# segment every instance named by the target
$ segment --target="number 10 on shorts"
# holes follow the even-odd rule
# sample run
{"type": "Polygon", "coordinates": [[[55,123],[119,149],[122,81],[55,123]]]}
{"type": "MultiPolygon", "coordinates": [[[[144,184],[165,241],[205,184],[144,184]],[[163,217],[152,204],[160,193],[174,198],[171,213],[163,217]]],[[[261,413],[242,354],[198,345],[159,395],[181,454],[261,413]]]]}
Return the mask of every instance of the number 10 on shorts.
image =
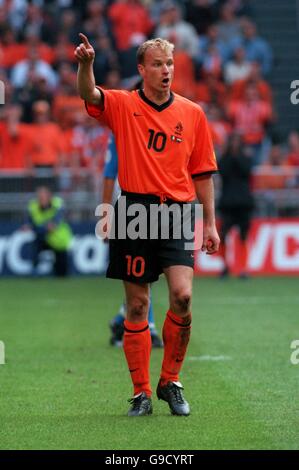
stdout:
{"type": "Polygon", "coordinates": [[[132,256],[130,255],[126,255],[127,265],[127,275],[131,276],[132,275],[135,277],[139,277],[143,276],[145,269],[145,261],[143,257],[139,256],[132,258],[132,256]]]}

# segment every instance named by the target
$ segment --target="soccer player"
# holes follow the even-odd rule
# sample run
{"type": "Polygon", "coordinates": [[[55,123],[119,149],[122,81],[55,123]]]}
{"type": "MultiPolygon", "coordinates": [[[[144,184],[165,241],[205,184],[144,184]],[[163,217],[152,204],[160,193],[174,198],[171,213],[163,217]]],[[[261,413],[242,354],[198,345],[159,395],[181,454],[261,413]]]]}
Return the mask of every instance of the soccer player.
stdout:
{"type": "MultiPolygon", "coordinates": [[[[107,152],[105,163],[104,172],[103,195],[103,203],[110,204],[113,199],[113,194],[115,187],[115,182],[117,178],[118,170],[118,160],[114,136],[111,136],[107,152]]],[[[114,346],[121,347],[123,344],[124,326],[124,322],[126,310],[126,305],[125,302],[121,305],[119,310],[110,323],[111,335],[110,344],[114,346]]],[[[158,334],[155,325],[153,308],[151,297],[150,299],[148,318],[149,327],[151,338],[152,347],[157,348],[163,348],[163,343],[158,334]]]]}
{"type": "MultiPolygon", "coordinates": [[[[96,86],[93,72],[94,50],[87,37],[80,32],[81,44],[75,49],[75,56],[79,62],[77,80],[79,95],[85,100],[87,112],[99,121],[109,126],[115,137],[119,162],[118,171],[119,182],[125,201],[127,214],[137,204],[141,205],[150,213],[152,205],[161,203],[162,207],[174,205],[187,209],[196,196],[203,205],[203,243],[201,249],[209,254],[217,252],[220,242],[215,223],[214,194],[212,175],[217,169],[216,160],[206,118],[201,108],[196,104],[172,92],[171,87],[174,71],[173,52],[174,46],[166,40],[158,38],[147,41],[137,49],[137,65],[144,84],[143,89],[133,91],[115,90],[104,90],[96,86]]],[[[118,211],[122,211],[119,198],[115,208],[116,239],[110,238],[110,261],[106,276],[123,280],[126,295],[127,315],[125,322],[124,350],[134,389],[128,416],[141,416],[152,414],[151,387],[149,373],[151,343],[147,317],[149,302],[149,285],[158,279],[160,274],[164,273],[168,283],[169,305],[163,328],[164,354],[157,394],[158,398],[167,402],[172,414],[186,416],[190,415],[190,408],[182,393],[183,388],[178,379],[189,341],[191,325],[191,303],[194,257],[193,251],[186,249],[186,237],[165,239],[160,235],[158,239],[149,238],[117,237],[124,227],[118,225],[118,211]]]]}

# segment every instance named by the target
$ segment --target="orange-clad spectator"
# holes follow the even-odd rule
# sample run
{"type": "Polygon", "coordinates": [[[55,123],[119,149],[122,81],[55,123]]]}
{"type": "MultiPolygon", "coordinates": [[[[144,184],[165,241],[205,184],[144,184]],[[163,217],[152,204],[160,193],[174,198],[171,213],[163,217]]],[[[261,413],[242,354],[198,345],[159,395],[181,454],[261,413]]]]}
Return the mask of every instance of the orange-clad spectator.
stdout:
{"type": "Polygon", "coordinates": [[[71,65],[65,62],[61,64],[58,70],[59,81],[54,97],[52,107],[52,111],[54,119],[63,127],[67,127],[68,123],[65,124],[64,121],[68,119],[68,115],[71,113],[81,112],[84,107],[84,105],[78,94],[76,88],[76,75],[72,69],[71,65]]]}
{"type": "Polygon", "coordinates": [[[175,69],[175,73],[174,78],[172,84],[172,90],[177,93],[193,101],[196,97],[196,89],[195,74],[194,65],[192,60],[190,56],[184,51],[175,49],[174,54],[175,69]]]}
{"type": "Polygon", "coordinates": [[[121,51],[128,49],[136,44],[136,42],[141,43],[140,37],[144,38],[148,36],[153,28],[153,24],[150,18],[148,10],[143,6],[140,0],[118,0],[113,4],[112,4],[108,11],[108,15],[112,23],[113,32],[116,42],[117,49],[121,51]]]}
{"type": "Polygon", "coordinates": [[[266,136],[266,128],[273,118],[272,110],[271,106],[260,98],[257,87],[250,83],[246,88],[245,95],[245,99],[242,101],[232,101],[229,106],[228,111],[228,116],[233,126],[234,131],[242,135],[245,145],[250,146],[252,153],[252,157],[255,164],[259,164],[262,157],[261,154],[263,140],[266,136]]]}
{"type": "Polygon", "coordinates": [[[99,173],[102,174],[103,172],[105,162],[105,158],[111,133],[109,129],[105,126],[99,126],[95,120],[91,118],[87,118],[85,122],[84,129],[85,135],[83,147],[82,152],[82,159],[81,164],[91,169],[93,174],[99,173]]]}
{"type": "Polygon", "coordinates": [[[12,68],[16,63],[26,58],[26,46],[23,44],[13,43],[8,45],[0,44],[0,67],[2,67],[8,69],[12,68]]]}
{"type": "Polygon", "coordinates": [[[83,151],[86,138],[86,134],[84,126],[85,122],[88,118],[83,107],[82,106],[80,111],[75,111],[70,108],[66,110],[61,126],[61,130],[63,133],[63,138],[61,142],[61,149],[62,153],[61,166],[64,168],[70,168],[76,175],[76,171],[81,167],[86,166],[83,156],[83,151]]]}
{"type": "Polygon", "coordinates": [[[64,138],[62,142],[62,152],[63,158],[60,165],[64,168],[69,168],[75,171],[79,168],[84,166],[83,162],[82,153],[82,145],[78,145],[83,143],[78,141],[75,128],[69,127],[63,131],[64,138]]]}
{"type": "Polygon", "coordinates": [[[32,131],[33,146],[31,155],[33,166],[43,168],[51,167],[53,168],[59,166],[62,160],[63,138],[63,134],[57,124],[50,121],[50,105],[45,101],[36,101],[33,106],[34,123],[31,127],[32,131]]]}
{"type": "Polygon", "coordinates": [[[71,166],[75,170],[81,167],[88,167],[89,162],[85,155],[85,148],[88,144],[89,139],[87,130],[88,128],[88,122],[90,121],[90,117],[86,115],[86,111],[82,110],[73,114],[72,115],[72,125],[66,130],[64,129],[63,131],[66,136],[64,140],[63,146],[64,162],[64,166],[71,166]]]}
{"type": "Polygon", "coordinates": [[[220,107],[224,107],[227,99],[227,88],[223,83],[219,81],[217,77],[209,73],[210,74],[205,74],[204,79],[198,82],[196,86],[196,97],[195,101],[199,103],[204,103],[208,104],[213,103],[220,107]]]}
{"type": "Polygon", "coordinates": [[[58,94],[60,95],[55,95],[53,103],[53,116],[58,123],[63,127],[65,127],[65,120],[69,121],[68,120],[69,114],[75,113],[82,110],[84,106],[81,99],[76,95],[62,95],[58,94]]]}
{"type": "Polygon", "coordinates": [[[2,35],[0,46],[0,67],[7,68],[11,68],[18,62],[26,58],[26,53],[27,49],[25,44],[21,43],[17,43],[14,32],[8,27],[2,35]]]}
{"type": "Polygon", "coordinates": [[[261,77],[261,65],[257,62],[252,62],[251,65],[250,72],[247,78],[242,80],[238,80],[233,83],[231,87],[230,96],[232,101],[239,101],[244,99],[246,89],[249,84],[254,84],[257,88],[259,95],[262,100],[268,102],[271,106],[273,100],[271,86],[261,77]]]}
{"type": "Polygon", "coordinates": [[[264,190],[281,189],[293,186],[295,183],[295,175],[293,169],[287,165],[285,156],[283,153],[281,146],[276,144],[272,146],[269,156],[266,162],[258,167],[255,172],[253,180],[253,185],[254,189],[264,190]]]}
{"type": "Polygon", "coordinates": [[[294,130],[289,134],[288,139],[288,143],[289,149],[288,153],[286,157],[287,164],[294,167],[298,167],[299,169],[299,132],[296,130],[294,130]]]}
{"type": "Polygon", "coordinates": [[[0,123],[0,169],[19,170],[29,169],[31,166],[32,134],[30,130],[30,126],[25,124],[20,123],[22,112],[20,105],[11,105],[6,107],[5,113],[4,117],[5,121],[0,123]]]}

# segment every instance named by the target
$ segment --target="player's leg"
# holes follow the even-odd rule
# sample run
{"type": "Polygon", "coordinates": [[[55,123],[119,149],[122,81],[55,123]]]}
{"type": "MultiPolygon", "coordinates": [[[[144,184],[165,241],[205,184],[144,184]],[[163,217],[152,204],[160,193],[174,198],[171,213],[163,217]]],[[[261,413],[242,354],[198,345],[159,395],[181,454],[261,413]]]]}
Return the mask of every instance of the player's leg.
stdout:
{"type": "Polygon", "coordinates": [[[193,268],[189,266],[179,265],[175,265],[164,269],[169,289],[169,309],[167,313],[163,328],[164,354],[160,379],[157,390],[158,398],[167,401],[173,414],[182,415],[189,415],[190,409],[188,404],[181,393],[183,388],[179,380],[179,375],[186,353],[191,331],[191,302],[192,290],[193,268]]]}
{"type": "Polygon", "coordinates": [[[151,396],[152,392],[150,384],[150,375],[149,371],[150,363],[151,341],[150,332],[148,322],[149,296],[149,284],[138,284],[126,281],[124,283],[126,295],[127,315],[124,324],[124,337],[123,346],[134,389],[131,409],[129,411],[129,416],[138,416],[152,414],[151,396]]]}
{"type": "Polygon", "coordinates": [[[149,284],[157,280],[161,271],[154,246],[156,242],[152,243],[151,239],[131,236],[129,229],[125,238],[118,236],[118,232],[125,227],[121,224],[126,223],[128,230],[131,219],[127,214],[131,204],[140,203],[145,209],[149,208],[149,202],[132,195],[125,194],[123,199],[119,198],[115,206],[115,237],[109,240],[110,259],[107,271],[107,278],[123,279],[126,293],[127,316],[124,322],[124,350],[134,387],[134,395],[132,401],[132,406],[129,412],[129,416],[140,416],[150,414],[152,410],[151,397],[151,390],[149,378],[149,366],[151,346],[151,341],[148,323],[149,295],[149,284]]]}

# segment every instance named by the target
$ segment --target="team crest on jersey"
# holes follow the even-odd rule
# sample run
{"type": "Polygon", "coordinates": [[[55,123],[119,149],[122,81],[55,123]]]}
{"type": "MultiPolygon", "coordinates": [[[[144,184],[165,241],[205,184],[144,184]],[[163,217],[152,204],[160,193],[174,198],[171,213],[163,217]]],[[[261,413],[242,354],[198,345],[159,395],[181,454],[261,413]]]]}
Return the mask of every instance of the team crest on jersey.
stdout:
{"type": "Polygon", "coordinates": [[[175,127],[175,134],[177,135],[171,135],[171,141],[179,143],[181,143],[183,139],[182,140],[183,125],[181,121],[179,121],[175,127]]]}
{"type": "Polygon", "coordinates": [[[171,135],[171,141],[175,142],[180,143],[182,142],[182,138],[174,135],[171,135]]]}
{"type": "Polygon", "coordinates": [[[175,127],[175,133],[177,134],[181,134],[183,130],[183,125],[181,121],[179,121],[175,127]]]}

